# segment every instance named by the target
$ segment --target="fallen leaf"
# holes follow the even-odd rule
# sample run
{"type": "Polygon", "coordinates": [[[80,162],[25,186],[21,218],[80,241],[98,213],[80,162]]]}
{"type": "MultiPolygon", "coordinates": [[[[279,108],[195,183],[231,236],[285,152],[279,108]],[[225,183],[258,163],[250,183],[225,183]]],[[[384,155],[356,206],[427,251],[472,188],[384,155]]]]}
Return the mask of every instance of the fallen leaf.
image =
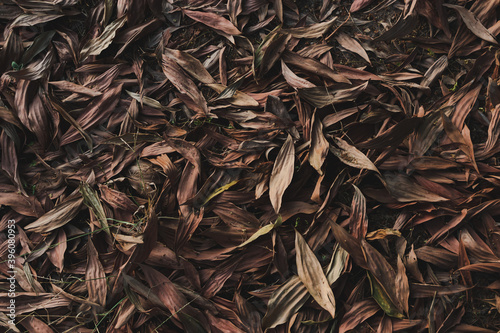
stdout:
{"type": "Polygon", "coordinates": [[[328,152],[329,145],[323,134],[323,126],[321,122],[316,113],[312,117],[311,135],[310,133],[311,141],[311,146],[309,154],[309,162],[316,170],[321,176],[323,174],[322,167],[328,152]]]}
{"type": "Polygon", "coordinates": [[[214,29],[219,30],[229,35],[240,35],[241,33],[230,21],[214,13],[209,12],[195,11],[184,9],[182,12],[194,20],[202,23],[214,29]]]}
{"type": "Polygon", "coordinates": [[[333,319],[335,318],[336,304],[334,295],[329,283],[316,256],[309,247],[303,237],[296,230],[295,235],[296,262],[297,266],[298,276],[309,292],[319,305],[329,312],[333,319]]]}
{"type": "Polygon", "coordinates": [[[479,19],[469,10],[462,6],[455,5],[451,4],[443,4],[443,6],[456,10],[458,12],[467,28],[478,37],[484,40],[494,44],[499,45],[495,38],[488,29],[486,29],[479,19]]]}
{"type": "Polygon", "coordinates": [[[279,213],[281,206],[283,194],[290,183],[293,177],[294,172],[295,150],[292,137],[289,135],[281,148],[276,158],[270,178],[269,189],[269,194],[271,202],[275,212],[279,213]]]}
{"type": "Polygon", "coordinates": [[[33,232],[38,232],[43,233],[51,231],[61,227],[70,222],[79,212],[84,198],[79,197],[65,201],[39,218],[35,221],[31,223],[24,227],[25,230],[30,230],[33,232]]]}
{"type": "Polygon", "coordinates": [[[318,38],[324,35],[336,21],[338,17],[334,17],[334,18],[328,21],[314,24],[309,26],[286,29],[282,29],[281,32],[289,34],[295,38],[318,38]]]}
{"type": "Polygon", "coordinates": [[[127,16],[123,16],[117,19],[105,27],[105,28],[101,35],[95,39],[91,39],[84,45],[80,51],[80,61],[84,61],[90,56],[95,56],[99,54],[110,46],[114,39],[118,30],[126,23],[127,16]]]}
{"type": "Polygon", "coordinates": [[[367,53],[360,43],[346,34],[345,33],[341,33],[336,36],[336,38],[337,42],[344,48],[347,50],[357,54],[360,56],[369,63],[371,64],[371,62],[367,53]]]}
{"type": "Polygon", "coordinates": [[[355,147],[350,145],[345,141],[341,139],[336,137],[332,137],[332,139],[338,148],[330,145],[330,151],[341,160],[344,164],[360,169],[365,169],[374,171],[378,173],[380,172],[369,158],[355,147]]]}

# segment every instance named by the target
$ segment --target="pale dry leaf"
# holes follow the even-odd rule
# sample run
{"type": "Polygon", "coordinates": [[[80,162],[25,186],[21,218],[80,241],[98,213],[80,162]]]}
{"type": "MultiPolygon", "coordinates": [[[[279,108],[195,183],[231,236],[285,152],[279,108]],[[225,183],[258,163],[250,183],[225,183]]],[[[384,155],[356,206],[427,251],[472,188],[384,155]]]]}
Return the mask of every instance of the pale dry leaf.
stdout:
{"type": "Polygon", "coordinates": [[[276,213],[279,213],[281,206],[283,194],[292,180],[294,172],[295,150],[293,138],[289,135],[281,148],[276,158],[270,178],[269,189],[269,194],[272,205],[276,213]]]}

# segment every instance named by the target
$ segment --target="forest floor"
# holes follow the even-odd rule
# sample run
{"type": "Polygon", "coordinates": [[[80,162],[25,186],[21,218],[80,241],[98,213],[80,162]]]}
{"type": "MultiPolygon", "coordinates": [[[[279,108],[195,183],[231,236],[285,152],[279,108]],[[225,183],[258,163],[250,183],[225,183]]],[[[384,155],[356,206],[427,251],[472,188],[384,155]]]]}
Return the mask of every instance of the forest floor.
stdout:
{"type": "Polygon", "coordinates": [[[7,0],[0,5],[0,168],[0,331],[48,333],[57,332],[277,332],[477,332],[494,333],[500,331],[500,106],[499,67],[500,0],[320,0],[199,0],[55,1],[7,0]]]}

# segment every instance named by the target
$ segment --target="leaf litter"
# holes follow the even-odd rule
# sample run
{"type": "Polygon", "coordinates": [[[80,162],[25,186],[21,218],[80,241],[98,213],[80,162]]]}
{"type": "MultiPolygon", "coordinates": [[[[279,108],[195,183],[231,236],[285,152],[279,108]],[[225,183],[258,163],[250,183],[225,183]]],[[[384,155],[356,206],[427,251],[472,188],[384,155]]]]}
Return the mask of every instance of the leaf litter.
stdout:
{"type": "Polygon", "coordinates": [[[7,323],[8,285],[0,292],[0,324],[14,332],[410,332],[497,332],[500,328],[500,223],[500,130],[498,15],[500,1],[348,0],[311,2],[271,0],[78,2],[69,0],[52,2],[8,1],[0,7],[0,71],[0,237],[3,280],[7,279],[8,220],[16,221],[16,323],[7,323]]]}

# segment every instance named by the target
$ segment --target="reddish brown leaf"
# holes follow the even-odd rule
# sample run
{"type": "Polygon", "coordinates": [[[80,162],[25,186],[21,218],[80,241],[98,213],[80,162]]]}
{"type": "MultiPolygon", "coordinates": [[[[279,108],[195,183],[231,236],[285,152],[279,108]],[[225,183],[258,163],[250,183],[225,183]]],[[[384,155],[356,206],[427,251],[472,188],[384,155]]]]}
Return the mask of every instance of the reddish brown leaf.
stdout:
{"type": "Polygon", "coordinates": [[[323,126],[319,118],[314,114],[312,119],[311,134],[311,146],[309,154],[309,162],[318,172],[321,176],[323,174],[322,167],[326,157],[328,153],[329,144],[325,138],[323,134],[323,126]]]}
{"type": "Polygon", "coordinates": [[[343,333],[353,329],[357,327],[361,323],[365,321],[377,313],[380,309],[377,303],[372,299],[366,299],[355,303],[350,309],[343,317],[339,330],[339,333],[343,333]]]}
{"type": "Polygon", "coordinates": [[[183,12],[192,19],[196,21],[200,22],[214,29],[222,31],[227,34],[232,35],[240,35],[241,33],[231,22],[221,16],[214,13],[198,11],[195,11],[184,9],[183,12]]]}

